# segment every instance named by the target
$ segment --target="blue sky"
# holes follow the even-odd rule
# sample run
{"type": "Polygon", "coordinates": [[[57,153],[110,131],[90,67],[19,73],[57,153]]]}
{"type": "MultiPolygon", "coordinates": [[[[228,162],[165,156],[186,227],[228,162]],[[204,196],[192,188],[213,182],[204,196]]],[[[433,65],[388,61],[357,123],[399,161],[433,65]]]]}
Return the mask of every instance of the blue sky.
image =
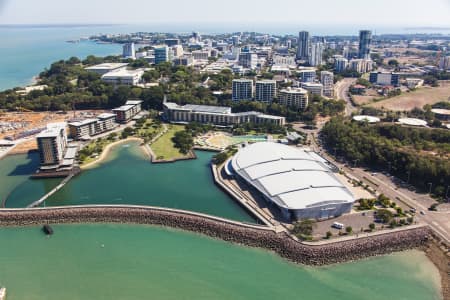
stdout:
{"type": "Polygon", "coordinates": [[[0,0],[0,24],[25,24],[78,23],[119,23],[123,24],[164,22],[215,23],[231,23],[244,25],[254,23],[326,24],[349,25],[404,26],[450,26],[450,0],[377,0],[373,1],[361,0],[321,0],[317,1],[291,0],[259,0],[255,1],[235,0],[130,0],[123,1],[105,0],[0,0]]]}

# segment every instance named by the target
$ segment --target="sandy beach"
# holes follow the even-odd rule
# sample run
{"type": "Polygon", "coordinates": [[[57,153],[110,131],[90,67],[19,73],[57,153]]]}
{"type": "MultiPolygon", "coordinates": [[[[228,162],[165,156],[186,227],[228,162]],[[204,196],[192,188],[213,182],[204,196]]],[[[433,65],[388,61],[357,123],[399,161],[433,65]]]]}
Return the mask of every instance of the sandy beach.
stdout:
{"type": "MultiPolygon", "coordinates": [[[[83,170],[91,168],[98,164],[107,158],[109,153],[112,148],[118,145],[133,141],[143,142],[142,138],[130,137],[129,138],[122,140],[117,141],[107,145],[100,155],[97,159],[85,165],[82,165],[79,167],[83,170]]],[[[148,154],[150,157],[150,154],[146,151],[145,147],[142,147],[144,152],[148,154]]]]}

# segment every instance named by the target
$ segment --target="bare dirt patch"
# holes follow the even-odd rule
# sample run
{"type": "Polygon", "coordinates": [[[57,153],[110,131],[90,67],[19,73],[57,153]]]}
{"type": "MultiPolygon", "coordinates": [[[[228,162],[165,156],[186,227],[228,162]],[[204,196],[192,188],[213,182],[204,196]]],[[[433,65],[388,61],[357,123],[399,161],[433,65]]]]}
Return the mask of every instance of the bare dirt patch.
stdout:
{"type": "Polygon", "coordinates": [[[431,105],[441,101],[447,101],[450,97],[450,81],[441,81],[439,87],[423,87],[415,91],[407,92],[401,95],[374,103],[369,105],[369,106],[380,109],[395,111],[409,111],[415,108],[423,108],[424,105],[429,104],[431,105]]]}

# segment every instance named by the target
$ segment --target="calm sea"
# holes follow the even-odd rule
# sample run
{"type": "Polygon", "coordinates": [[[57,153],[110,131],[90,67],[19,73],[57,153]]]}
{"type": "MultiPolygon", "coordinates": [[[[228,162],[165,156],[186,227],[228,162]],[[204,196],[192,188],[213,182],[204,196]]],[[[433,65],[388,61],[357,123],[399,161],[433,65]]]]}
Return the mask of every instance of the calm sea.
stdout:
{"type": "MultiPolygon", "coordinates": [[[[29,84],[34,77],[56,60],[69,58],[73,56],[83,58],[90,54],[99,55],[119,54],[122,50],[120,45],[102,44],[100,45],[92,42],[68,43],[66,41],[101,33],[126,33],[143,31],[154,32],[167,32],[188,33],[192,31],[198,31],[202,33],[216,33],[250,31],[265,32],[275,34],[294,34],[300,30],[309,30],[312,35],[357,35],[360,28],[348,26],[337,26],[298,24],[202,24],[160,24],[85,26],[9,26],[0,25],[0,90],[29,84]]],[[[414,33],[418,32],[425,33],[439,32],[448,34],[450,30],[390,28],[375,27],[370,29],[377,33],[414,33]]]]}

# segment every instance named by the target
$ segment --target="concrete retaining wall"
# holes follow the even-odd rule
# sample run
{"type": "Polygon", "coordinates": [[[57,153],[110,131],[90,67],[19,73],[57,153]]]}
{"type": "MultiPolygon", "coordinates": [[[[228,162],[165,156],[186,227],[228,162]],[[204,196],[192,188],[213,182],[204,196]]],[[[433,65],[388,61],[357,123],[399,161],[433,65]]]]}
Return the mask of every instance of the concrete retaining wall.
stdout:
{"type": "Polygon", "coordinates": [[[424,245],[427,241],[430,233],[428,227],[420,227],[352,240],[320,245],[306,245],[294,240],[285,233],[278,233],[266,227],[230,221],[221,218],[209,217],[205,215],[168,209],[125,206],[91,206],[87,207],[71,207],[22,209],[8,209],[0,210],[0,226],[16,226],[67,223],[124,223],[147,224],[176,228],[199,233],[215,238],[248,246],[262,248],[275,252],[281,256],[297,263],[312,265],[323,265],[337,263],[419,247],[424,245]]]}

